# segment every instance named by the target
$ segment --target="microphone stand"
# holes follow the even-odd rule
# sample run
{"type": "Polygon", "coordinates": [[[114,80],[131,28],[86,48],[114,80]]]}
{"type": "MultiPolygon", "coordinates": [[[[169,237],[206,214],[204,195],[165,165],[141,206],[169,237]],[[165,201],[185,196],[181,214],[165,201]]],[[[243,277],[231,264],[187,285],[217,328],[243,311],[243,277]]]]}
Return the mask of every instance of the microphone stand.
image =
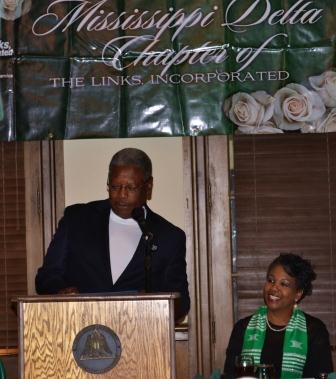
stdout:
{"type": "Polygon", "coordinates": [[[145,292],[148,293],[152,292],[152,254],[153,248],[152,244],[153,234],[149,232],[145,233],[143,233],[144,243],[144,250],[145,248],[144,255],[145,277],[145,292]]]}
{"type": "Polygon", "coordinates": [[[155,246],[152,242],[154,235],[148,229],[145,219],[146,211],[145,206],[141,206],[133,209],[132,213],[132,217],[138,224],[142,232],[142,237],[144,240],[144,258],[145,280],[145,292],[147,293],[152,292],[152,255],[153,251],[157,250],[157,246],[155,246]]]}

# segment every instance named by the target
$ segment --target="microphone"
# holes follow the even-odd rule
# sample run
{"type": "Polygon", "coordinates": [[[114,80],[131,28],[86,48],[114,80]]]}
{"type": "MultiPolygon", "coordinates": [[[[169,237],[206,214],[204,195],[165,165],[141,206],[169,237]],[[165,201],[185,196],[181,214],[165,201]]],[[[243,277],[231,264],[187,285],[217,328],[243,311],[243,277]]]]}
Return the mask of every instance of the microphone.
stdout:
{"type": "Polygon", "coordinates": [[[151,240],[153,238],[153,234],[149,231],[146,221],[145,216],[146,213],[145,206],[141,206],[133,209],[131,215],[133,219],[137,222],[143,234],[147,240],[151,240]]]}
{"type": "Polygon", "coordinates": [[[145,292],[149,293],[152,289],[152,252],[157,249],[153,249],[152,238],[153,240],[153,235],[148,229],[145,217],[146,213],[146,209],[144,205],[133,209],[131,215],[133,219],[137,222],[143,234],[145,246],[144,247],[144,258],[145,280],[145,292]]]}

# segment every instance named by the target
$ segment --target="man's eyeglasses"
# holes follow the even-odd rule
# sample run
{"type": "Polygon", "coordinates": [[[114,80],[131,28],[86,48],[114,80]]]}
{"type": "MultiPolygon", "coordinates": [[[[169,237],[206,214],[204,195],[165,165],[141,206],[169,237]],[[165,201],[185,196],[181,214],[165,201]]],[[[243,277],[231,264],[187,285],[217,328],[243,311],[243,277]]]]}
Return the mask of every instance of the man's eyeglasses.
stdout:
{"type": "Polygon", "coordinates": [[[123,189],[130,193],[135,193],[141,190],[146,183],[146,182],[136,186],[128,184],[124,185],[111,185],[109,186],[109,190],[112,192],[117,192],[123,189]]]}

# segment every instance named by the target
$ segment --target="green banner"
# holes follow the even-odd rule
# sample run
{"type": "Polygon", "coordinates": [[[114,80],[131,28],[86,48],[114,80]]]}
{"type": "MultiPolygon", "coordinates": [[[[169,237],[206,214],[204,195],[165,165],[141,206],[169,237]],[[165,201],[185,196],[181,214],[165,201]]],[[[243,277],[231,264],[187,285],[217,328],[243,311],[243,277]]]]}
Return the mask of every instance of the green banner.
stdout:
{"type": "Polygon", "coordinates": [[[165,136],[189,136],[236,133],[314,133],[336,131],[336,0],[209,0],[143,1],[101,0],[0,0],[1,37],[0,42],[0,139],[4,141],[25,140],[165,136]]]}

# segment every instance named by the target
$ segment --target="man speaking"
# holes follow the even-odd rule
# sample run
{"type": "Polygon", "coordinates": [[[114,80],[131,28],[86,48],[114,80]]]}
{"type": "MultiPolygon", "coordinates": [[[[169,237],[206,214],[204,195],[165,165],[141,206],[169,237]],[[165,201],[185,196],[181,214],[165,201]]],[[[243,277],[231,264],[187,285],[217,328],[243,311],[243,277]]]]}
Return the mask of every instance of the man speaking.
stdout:
{"type": "Polygon", "coordinates": [[[181,296],[175,309],[175,319],[180,319],[188,313],[190,303],[186,270],[185,249],[186,236],[183,231],[149,209],[146,203],[151,199],[153,184],[151,159],[142,151],[134,148],[127,148],[119,151],[113,156],[109,166],[108,181],[109,199],[91,202],[86,204],[77,204],[67,207],[49,247],[42,266],[38,270],[35,283],[37,293],[42,294],[71,293],[96,293],[120,291],[178,292],[181,296]]]}

